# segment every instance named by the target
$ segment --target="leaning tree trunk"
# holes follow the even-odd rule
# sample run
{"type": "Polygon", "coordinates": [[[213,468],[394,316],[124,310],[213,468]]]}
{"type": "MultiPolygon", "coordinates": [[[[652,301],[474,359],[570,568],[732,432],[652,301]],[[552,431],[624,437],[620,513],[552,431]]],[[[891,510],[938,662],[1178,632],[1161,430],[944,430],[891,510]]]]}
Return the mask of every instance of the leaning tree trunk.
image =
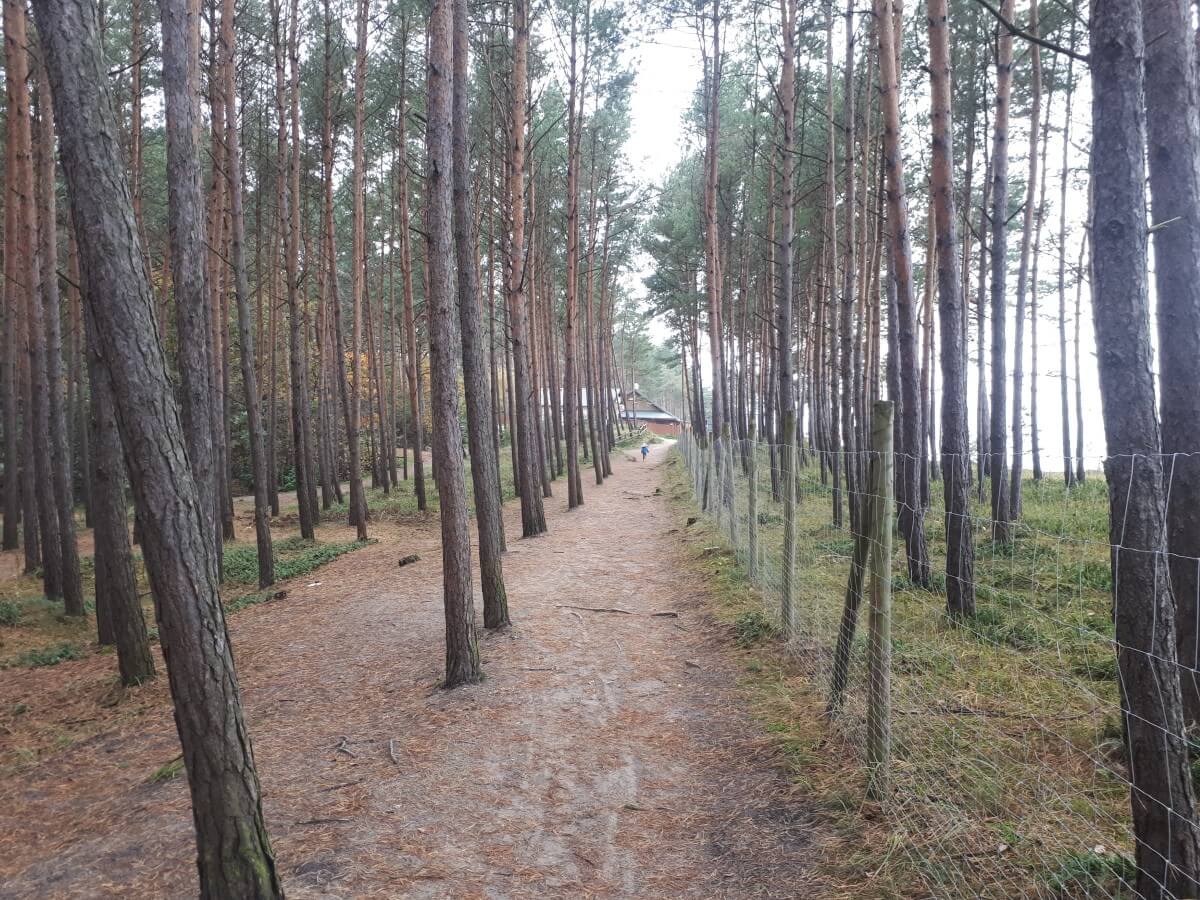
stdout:
{"type": "Polygon", "coordinates": [[[950,616],[969,617],[975,613],[974,551],[970,502],[970,455],[968,429],[967,380],[963,343],[965,308],[958,253],[957,212],[955,208],[950,40],[947,0],[927,0],[930,59],[932,138],[931,195],[935,217],[942,388],[941,416],[942,420],[941,451],[943,476],[947,557],[946,568],[947,609],[950,616]]]}
{"type": "Polygon", "coordinates": [[[446,631],[446,672],[444,684],[447,688],[478,681],[482,677],[476,633],[471,575],[471,553],[461,429],[459,422],[456,355],[459,344],[453,295],[452,194],[453,153],[452,148],[453,91],[452,0],[435,0],[429,19],[429,43],[427,125],[427,227],[429,278],[428,318],[429,324],[434,466],[438,484],[442,542],[443,584],[446,631]]]}
{"type": "Polygon", "coordinates": [[[1200,841],[1176,655],[1176,615],[1166,558],[1166,529],[1160,433],[1157,420],[1148,299],[1143,88],[1143,29],[1141,0],[1097,0],[1092,4],[1090,26],[1093,133],[1092,155],[1093,309],[1107,450],[1105,473],[1109,491],[1115,631],[1130,779],[1138,894],[1144,898],[1194,897],[1200,889],[1200,841]]]}
{"type": "Polygon", "coordinates": [[[1200,555],[1200,433],[1200,265],[1200,85],[1197,78],[1195,37],[1190,3],[1173,0],[1144,0],[1145,33],[1157,36],[1146,48],[1145,75],[1146,120],[1153,221],[1165,224],[1154,231],[1155,267],[1163,452],[1168,455],[1169,506],[1166,511],[1171,583],[1177,608],[1178,647],[1186,725],[1193,728],[1200,724],[1200,626],[1200,579],[1197,574],[1197,559],[1200,555]]]}
{"type": "Polygon", "coordinates": [[[485,627],[495,629],[510,624],[501,556],[504,541],[498,460],[491,441],[491,401],[485,359],[478,278],[477,244],[471,195],[468,22],[466,0],[453,0],[453,53],[454,57],[452,154],[453,158],[453,225],[458,274],[458,305],[471,468],[477,526],[485,627]]]}
{"type": "MultiPolygon", "coordinates": [[[[114,135],[117,131],[100,42],[96,6],[76,0],[38,0],[35,6],[60,129],[61,150],[85,280],[85,300],[94,321],[94,341],[112,380],[118,426],[122,435],[139,514],[144,520],[143,552],[158,610],[175,711],[191,793],[202,898],[267,898],[283,896],[262,815],[260,789],[241,709],[240,692],[219,595],[214,535],[199,495],[155,322],[155,301],[143,265],[128,185],[114,135]]],[[[188,51],[189,18],[185,4],[163,0],[161,7],[168,39],[163,49],[176,74],[187,71],[187,60],[170,58],[188,51]]],[[[173,174],[198,186],[198,158],[173,169],[173,174]]],[[[173,99],[191,100],[186,91],[173,99]]]]}

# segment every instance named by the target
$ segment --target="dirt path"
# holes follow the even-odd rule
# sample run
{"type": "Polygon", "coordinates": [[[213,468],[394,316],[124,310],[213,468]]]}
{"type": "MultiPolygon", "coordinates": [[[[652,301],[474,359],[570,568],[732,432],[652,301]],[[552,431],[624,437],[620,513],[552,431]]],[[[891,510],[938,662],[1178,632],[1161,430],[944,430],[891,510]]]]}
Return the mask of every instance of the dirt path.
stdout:
{"type": "MultiPolygon", "coordinates": [[[[289,588],[288,598],[241,612],[231,625],[274,847],[290,897],[821,897],[807,867],[818,849],[806,812],[776,767],[757,756],[756,730],[740,707],[721,642],[700,611],[697,586],[679,574],[673,514],[655,492],[668,448],[659,444],[645,464],[617,455],[614,476],[603,488],[587,487],[585,508],[567,513],[565,496],[548,501],[549,537],[511,541],[505,566],[516,627],[508,634],[483,636],[484,683],[448,693],[434,687],[441,668],[440,564],[433,523],[377,530],[381,543],[343,558],[289,588]],[[600,613],[566,606],[618,607],[636,614],[600,613]],[[420,563],[397,569],[397,556],[419,552],[420,563]],[[677,611],[678,618],[647,616],[656,611],[677,611]]],[[[160,701],[133,723],[75,747],[0,786],[0,897],[187,896],[195,890],[192,833],[184,780],[149,783],[148,776],[178,754],[168,705],[160,701]]],[[[507,510],[509,535],[520,534],[516,509],[507,510]]]]}

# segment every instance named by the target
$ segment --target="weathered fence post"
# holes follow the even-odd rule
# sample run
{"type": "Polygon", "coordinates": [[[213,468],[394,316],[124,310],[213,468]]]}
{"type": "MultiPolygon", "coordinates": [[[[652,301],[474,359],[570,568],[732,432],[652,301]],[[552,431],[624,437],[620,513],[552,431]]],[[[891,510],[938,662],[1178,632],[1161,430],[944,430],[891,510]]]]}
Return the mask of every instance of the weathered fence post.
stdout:
{"type": "Polygon", "coordinates": [[[892,527],[894,507],[893,403],[880,400],[873,405],[872,420],[870,496],[870,529],[874,537],[871,547],[871,567],[872,583],[869,623],[867,737],[868,798],[882,800],[889,791],[891,736],[890,728],[891,698],[891,587],[892,527]]]}
{"type": "Polygon", "coordinates": [[[737,440],[731,428],[730,433],[724,443],[725,456],[723,462],[725,476],[723,493],[727,504],[728,522],[728,533],[731,545],[736,548],[738,544],[738,531],[736,493],[736,479],[734,445],[737,440]]]}
{"type": "Polygon", "coordinates": [[[781,485],[784,501],[784,530],[781,568],[781,624],[786,640],[791,640],[795,627],[794,571],[796,540],[795,524],[796,504],[796,452],[794,420],[785,421],[783,444],[780,449],[782,457],[781,485]]]}
{"type": "Polygon", "coordinates": [[[751,582],[755,581],[757,574],[758,536],[757,487],[757,445],[755,441],[755,431],[752,423],[748,437],[748,553],[747,572],[751,582]]]}

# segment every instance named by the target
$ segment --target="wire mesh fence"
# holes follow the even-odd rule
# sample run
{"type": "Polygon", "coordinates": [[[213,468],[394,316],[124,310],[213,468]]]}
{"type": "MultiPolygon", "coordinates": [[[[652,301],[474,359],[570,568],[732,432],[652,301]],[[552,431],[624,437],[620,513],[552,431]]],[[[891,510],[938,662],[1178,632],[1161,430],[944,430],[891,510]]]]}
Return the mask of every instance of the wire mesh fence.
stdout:
{"type": "MultiPolygon", "coordinates": [[[[1013,523],[1011,541],[994,541],[989,507],[973,483],[969,529],[974,541],[974,615],[949,616],[945,598],[946,521],[942,480],[930,479],[922,507],[932,573],[929,587],[909,581],[902,536],[897,533],[887,569],[894,595],[886,648],[890,738],[889,784],[880,794],[894,843],[888,859],[913,879],[912,897],[1155,897],[1197,896],[1172,884],[1169,872],[1181,861],[1135,850],[1131,813],[1132,773],[1122,726],[1127,716],[1155,725],[1162,738],[1140,758],[1169,766],[1168,751],[1184,746],[1188,782],[1197,771],[1180,717],[1166,715],[1167,693],[1132,711],[1123,701],[1118,649],[1136,661],[1149,652],[1118,645],[1114,637],[1113,572],[1106,485],[1098,474],[1068,489],[1061,475],[1024,483],[1021,516],[1013,523]]],[[[873,653],[869,590],[857,608],[857,627],[847,635],[847,607],[866,586],[864,549],[870,550],[869,515],[851,515],[851,504],[875,502],[866,478],[879,453],[832,454],[795,450],[794,547],[788,548],[785,447],[732,439],[702,444],[686,432],[678,443],[698,505],[722,532],[761,597],[762,613],[781,633],[792,665],[827,703],[830,723],[868,772],[874,736],[870,728],[872,680],[882,668],[873,653]],[[833,476],[850,466],[860,488],[852,495],[833,476]],[[836,653],[840,633],[848,653],[841,666],[836,653]],[[864,586],[855,590],[851,573],[861,576],[864,586]]],[[[1171,796],[1165,827],[1195,826],[1195,812],[1171,796]]],[[[1134,788],[1134,806],[1153,807],[1163,801],[1134,788]]],[[[1145,549],[1166,567],[1169,555],[1159,546],[1145,549]]],[[[1190,682],[1197,670],[1191,663],[1175,670],[1190,682]]],[[[893,455],[897,470],[916,461],[893,455]]]]}

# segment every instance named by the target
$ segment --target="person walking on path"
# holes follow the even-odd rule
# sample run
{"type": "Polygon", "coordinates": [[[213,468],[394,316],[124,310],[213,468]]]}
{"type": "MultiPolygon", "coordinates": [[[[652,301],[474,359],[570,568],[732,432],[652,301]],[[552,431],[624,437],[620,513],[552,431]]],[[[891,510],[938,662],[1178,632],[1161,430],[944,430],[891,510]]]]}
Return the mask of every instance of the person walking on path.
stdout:
{"type": "Polygon", "coordinates": [[[641,460],[644,461],[650,452],[646,443],[643,443],[641,450],[641,460]]]}

